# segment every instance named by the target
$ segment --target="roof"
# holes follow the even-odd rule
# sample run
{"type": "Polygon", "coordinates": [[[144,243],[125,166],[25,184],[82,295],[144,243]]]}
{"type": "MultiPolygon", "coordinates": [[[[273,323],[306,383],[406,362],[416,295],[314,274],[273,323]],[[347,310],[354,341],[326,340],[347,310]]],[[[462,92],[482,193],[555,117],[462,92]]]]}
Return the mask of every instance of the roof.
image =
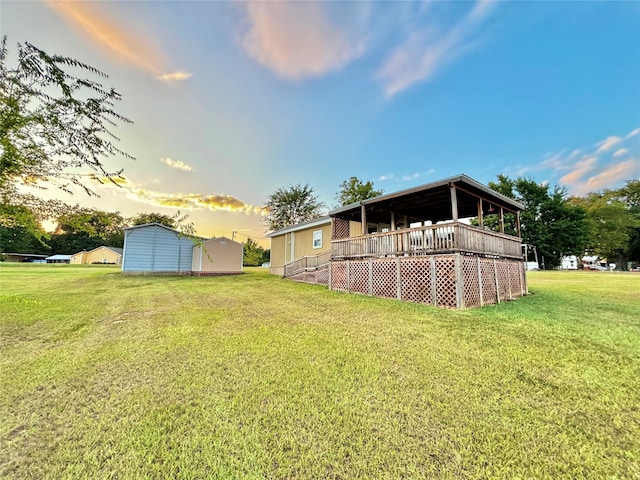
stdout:
{"type": "MultiPolygon", "coordinates": [[[[165,225],[155,222],[150,223],[138,225],[127,227],[122,230],[126,231],[146,227],[154,226],[158,226],[175,233],[179,235],[188,236],[186,237],[191,237],[191,235],[184,234],[181,232],[165,225]]],[[[205,240],[208,238],[195,235],[193,237],[201,240],[205,240]]]]}
{"type": "Polygon", "coordinates": [[[477,199],[482,197],[488,210],[490,205],[502,207],[506,210],[516,212],[525,209],[522,204],[497,192],[464,174],[459,175],[411,188],[350,204],[329,212],[329,216],[355,220],[359,219],[361,205],[367,207],[367,216],[371,221],[375,221],[376,213],[383,219],[387,219],[389,211],[406,214],[411,217],[424,218],[426,214],[429,220],[438,221],[451,219],[451,203],[449,186],[454,185],[457,191],[458,209],[460,218],[477,216],[477,199]]]}
{"type": "Polygon", "coordinates": [[[17,256],[30,257],[41,258],[45,258],[49,256],[48,254],[40,254],[20,253],[6,252],[2,252],[0,253],[1,255],[10,256],[17,256]]]}
{"type": "MultiPolygon", "coordinates": [[[[98,247],[93,249],[85,253],[90,253],[98,250],[104,248],[110,250],[115,253],[119,255],[123,255],[123,250],[124,249],[115,247],[107,246],[100,246],[98,247]]],[[[82,252],[77,252],[79,253],[83,253],[84,251],[82,252]]]]}
{"type": "Polygon", "coordinates": [[[232,242],[239,245],[243,245],[243,243],[241,242],[239,242],[224,236],[219,236],[221,237],[214,237],[203,241],[203,243],[209,242],[212,241],[221,241],[232,242]]]}
{"type": "Polygon", "coordinates": [[[299,223],[295,225],[289,226],[276,231],[270,233],[265,236],[268,238],[270,238],[288,233],[297,231],[312,227],[319,226],[331,223],[331,220],[329,216],[323,216],[314,219],[299,223]]]}
{"type": "Polygon", "coordinates": [[[46,257],[46,260],[70,260],[72,256],[72,255],[57,254],[52,256],[46,257]]]}

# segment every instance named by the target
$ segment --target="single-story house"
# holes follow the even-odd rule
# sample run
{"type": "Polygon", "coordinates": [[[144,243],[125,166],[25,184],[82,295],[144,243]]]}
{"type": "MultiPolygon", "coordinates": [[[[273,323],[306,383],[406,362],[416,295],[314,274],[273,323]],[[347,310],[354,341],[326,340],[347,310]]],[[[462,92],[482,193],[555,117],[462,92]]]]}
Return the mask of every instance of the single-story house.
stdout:
{"type": "Polygon", "coordinates": [[[284,265],[301,259],[308,256],[314,256],[329,252],[331,248],[330,242],[331,236],[331,219],[327,215],[269,233],[266,237],[271,239],[270,254],[270,273],[278,275],[284,275],[284,265]]]}
{"type": "Polygon", "coordinates": [[[60,263],[69,264],[71,259],[71,255],[57,254],[56,255],[50,256],[45,258],[46,263],[60,263]]]}
{"type": "Polygon", "coordinates": [[[190,273],[192,268],[193,248],[197,241],[173,229],[159,223],[149,223],[124,229],[125,236],[122,263],[122,272],[153,272],[176,273],[190,273]]]}
{"type": "Polygon", "coordinates": [[[71,256],[70,264],[111,264],[122,265],[122,259],[123,249],[121,248],[106,246],[101,246],[92,250],[79,252],[71,256]]]}
{"type": "Polygon", "coordinates": [[[191,270],[195,275],[221,275],[238,274],[242,273],[243,267],[243,255],[244,245],[240,243],[225,237],[220,237],[203,241],[202,243],[193,247],[191,270]]]}

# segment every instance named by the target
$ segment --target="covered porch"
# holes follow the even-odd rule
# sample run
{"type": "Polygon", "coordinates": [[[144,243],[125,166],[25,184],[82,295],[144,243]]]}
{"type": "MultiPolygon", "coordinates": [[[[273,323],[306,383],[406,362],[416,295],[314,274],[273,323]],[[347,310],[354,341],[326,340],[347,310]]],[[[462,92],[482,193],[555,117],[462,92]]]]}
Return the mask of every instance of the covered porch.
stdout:
{"type": "Polygon", "coordinates": [[[457,308],[497,303],[504,299],[513,299],[527,293],[521,244],[519,213],[524,206],[463,174],[432,183],[348,205],[330,212],[332,224],[331,259],[329,285],[331,289],[413,301],[457,308]],[[354,236],[350,225],[354,222],[360,225],[360,235],[354,236]],[[477,225],[471,225],[471,218],[477,219],[477,225]]]}

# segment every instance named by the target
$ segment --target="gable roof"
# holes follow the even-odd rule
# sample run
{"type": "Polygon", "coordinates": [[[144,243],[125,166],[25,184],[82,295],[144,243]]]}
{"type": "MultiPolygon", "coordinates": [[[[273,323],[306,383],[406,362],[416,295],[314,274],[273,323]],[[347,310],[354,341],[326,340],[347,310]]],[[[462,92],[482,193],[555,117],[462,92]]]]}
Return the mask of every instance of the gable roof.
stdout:
{"type": "Polygon", "coordinates": [[[104,248],[109,250],[119,255],[122,255],[124,249],[115,247],[107,246],[100,246],[98,247],[93,249],[86,253],[91,253],[100,249],[104,248]]]}
{"type": "Polygon", "coordinates": [[[328,216],[323,216],[314,219],[299,223],[295,225],[289,226],[276,231],[271,232],[266,235],[267,238],[271,238],[288,233],[297,231],[312,227],[325,225],[331,223],[331,218],[328,216]]]}
{"type": "MultiPolygon", "coordinates": [[[[158,226],[165,229],[170,231],[178,235],[181,235],[187,237],[191,237],[190,235],[184,234],[174,229],[162,224],[155,222],[150,223],[138,225],[127,227],[123,229],[125,231],[130,230],[147,227],[154,226],[158,226]]],[[[201,240],[205,240],[208,238],[200,236],[194,235],[193,237],[201,240]]]]}

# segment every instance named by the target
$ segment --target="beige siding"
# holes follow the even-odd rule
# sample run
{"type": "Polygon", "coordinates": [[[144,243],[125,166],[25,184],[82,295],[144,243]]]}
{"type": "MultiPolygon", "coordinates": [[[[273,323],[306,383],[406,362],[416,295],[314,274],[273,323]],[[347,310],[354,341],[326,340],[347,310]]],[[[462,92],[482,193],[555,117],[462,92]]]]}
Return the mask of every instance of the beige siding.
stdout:
{"type": "Polygon", "coordinates": [[[289,261],[297,260],[305,256],[310,256],[319,254],[330,250],[331,232],[331,224],[313,227],[295,232],[295,241],[294,248],[295,251],[294,258],[289,261]],[[313,232],[322,230],[322,246],[319,248],[313,248],[313,232]]]}
{"type": "Polygon", "coordinates": [[[87,252],[83,251],[73,255],[72,256],[70,260],[70,264],[81,264],[86,263],[85,259],[86,259],[87,252]]]}
{"type": "Polygon", "coordinates": [[[241,243],[222,237],[203,241],[203,248],[197,245],[193,247],[192,266],[192,271],[218,273],[238,273],[242,272],[243,246],[241,243]]]}
{"type": "Polygon", "coordinates": [[[284,273],[284,265],[292,262],[306,256],[313,256],[331,250],[331,223],[323,225],[314,226],[276,236],[271,238],[270,255],[270,273],[281,275],[284,273]],[[313,248],[313,232],[318,231],[322,231],[322,244],[321,248],[313,248]]]}
{"type": "Polygon", "coordinates": [[[280,273],[272,270],[280,268],[281,270],[285,263],[285,235],[280,236],[271,238],[270,255],[271,273],[281,274],[284,272],[280,273]]]}
{"type": "Polygon", "coordinates": [[[120,265],[121,263],[121,255],[106,248],[99,248],[87,253],[86,258],[83,262],[89,264],[98,263],[108,263],[120,265]]]}

